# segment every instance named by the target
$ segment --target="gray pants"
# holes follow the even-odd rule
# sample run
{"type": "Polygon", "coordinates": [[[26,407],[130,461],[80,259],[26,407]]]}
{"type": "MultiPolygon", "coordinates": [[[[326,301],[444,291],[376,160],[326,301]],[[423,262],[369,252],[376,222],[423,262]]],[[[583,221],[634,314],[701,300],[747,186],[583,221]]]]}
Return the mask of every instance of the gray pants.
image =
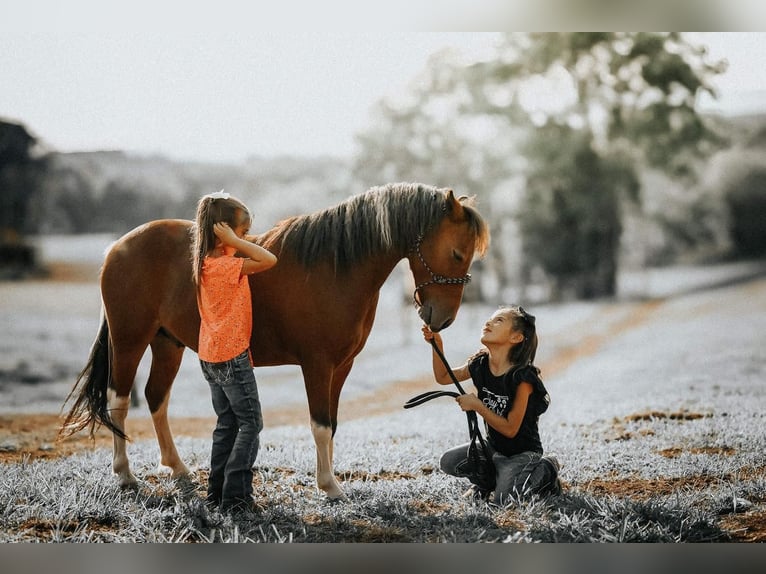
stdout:
{"type": "MultiPolygon", "coordinates": [[[[508,457],[501,454],[488,445],[492,455],[492,460],[496,469],[496,485],[494,493],[493,502],[499,505],[507,504],[513,497],[524,497],[536,494],[543,495],[560,493],[560,483],[558,479],[559,464],[555,458],[543,456],[536,452],[525,452],[508,457]]],[[[467,453],[468,443],[451,449],[443,454],[440,460],[440,467],[442,471],[453,476],[466,477],[465,473],[461,472],[461,467],[467,459],[467,453]]]]}

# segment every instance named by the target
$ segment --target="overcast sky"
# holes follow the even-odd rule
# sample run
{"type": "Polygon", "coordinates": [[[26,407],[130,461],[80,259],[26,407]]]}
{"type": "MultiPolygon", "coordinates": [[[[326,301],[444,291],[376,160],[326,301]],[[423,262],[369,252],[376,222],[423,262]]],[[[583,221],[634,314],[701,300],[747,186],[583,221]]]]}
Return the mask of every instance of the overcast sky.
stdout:
{"type": "MultiPolygon", "coordinates": [[[[251,155],[348,155],[354,152],[354,135],[369,125],[371,108],[377,100],[401,93],[426,64],[430,54],[449,45],[466,52],[485,51],[492,41],[492,34],[470,33],[259,33],[250,38],[219,33],[204,35],[113,33],[52,34],[48,32],[39,34],[3,34],[0,38],[0,117],[23,123],[53,149],[62,151],[120,149],[144,154],[159,153],[175,158],[214,161],[240,161],[251,155]]],[[[712,57],[729,59],[729,70],[716,80],[722,99],[716,106],[725,110],[761,101],[752,94],[762,89],[761,100],[766,96],[766,33],[736,33],[694,34],[694,39],[709,45],[712,57]]]]}

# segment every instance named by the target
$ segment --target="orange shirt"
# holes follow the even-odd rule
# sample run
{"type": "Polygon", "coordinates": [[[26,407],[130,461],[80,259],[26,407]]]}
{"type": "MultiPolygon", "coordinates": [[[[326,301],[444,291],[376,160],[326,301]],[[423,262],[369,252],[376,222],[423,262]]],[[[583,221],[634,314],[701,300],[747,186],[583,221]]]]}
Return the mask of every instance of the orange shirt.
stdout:
{"type": "Polygon", "coordinates": [[[198,358],[211,363],[228,361],[249,348],[252,329],[252,311],[251,292],[247,275],[240,274],[245,259],[232,256],[206,257],[203,262],[198,301],[201,320],[198,349],[198,358]]]}

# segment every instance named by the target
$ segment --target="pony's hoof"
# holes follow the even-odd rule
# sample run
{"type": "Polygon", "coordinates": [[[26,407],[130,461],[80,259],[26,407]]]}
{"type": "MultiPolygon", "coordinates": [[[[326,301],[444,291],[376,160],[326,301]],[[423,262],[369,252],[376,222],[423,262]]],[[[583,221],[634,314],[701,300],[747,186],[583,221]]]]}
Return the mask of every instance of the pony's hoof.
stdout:
{"type": "Polygon", "coordinates": [[[137,490],[139,486],[138,480],[136,479],[134,475],[130,474],[127,476],[118,476],[118,483],[119,487],[123,490],[137,490]]]}
{"type": "Polygon", "coordinates": [[[348,500],[347,496],[343,493],[339,494],[341,495],[335,496],[331,496],[327,495],[326,502],[331,505],[340,504],[345,502],[348,500]]]}
{"type": "Polygon", "coordinates": [[[328,500],[332,502],[346,500],[346,496],[342,489],[341,489],[339,485],[335,484],[330,487],[326,489],[321,489],[327,497],[328,500]]]}
{"type": "Polygon", "coordinates": [[[171,476],[173,479],[177,479],[185,477],[191,477],[191,472],[185,465],[181,464],[181,466],[174,469],[171,468],[171,476]]]}
{"type": "Polygon", "coordinates": [[[176,479],[191,475],[189,469],[182,463],[174,465],[167,465],[160,462],[157,467],[155,471],[156,475],[170,475],[171,479],[176,479]]]}

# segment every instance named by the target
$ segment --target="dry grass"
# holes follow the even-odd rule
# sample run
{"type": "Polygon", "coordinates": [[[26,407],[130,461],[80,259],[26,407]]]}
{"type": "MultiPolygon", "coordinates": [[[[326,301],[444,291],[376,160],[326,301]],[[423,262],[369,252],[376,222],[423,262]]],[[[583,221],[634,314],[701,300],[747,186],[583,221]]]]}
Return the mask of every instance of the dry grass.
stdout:
{"type": "MultiPolygon", "coordinates": [[[[362,431],[383,423],[378,416],[341,430],[358,435],[343,447],[344,456],[336,468],[348,496],[344,501],[330,502],[314,488],[312,440],[302,427],[282,427],[272,434],[265,431],[253,485],[262,511],[256,514],[233,517],[209,510],[203,503],[207,474],[208,440],[200,438],[179,437],[181,453],[194,470],[189,479],[174,480],[153,470],[157,444],[151,439],[131,444],[131,457],[142,484],[135,490],[119,490],[109,472],[111,449],[102,446],[72,455],[43,458],[21,455],[21,460],[4,463],[0,487],[1,541],[96,542],[513,542],[650,542],[765,541],[763,506],[766,500],[766,471],[746,456],[732,466],[736,454],[727,449],[674,447],[672,456],[656,453],[660,466],[691,458],[695,461],[681,466],[682,472],[674,477],[659,466],[660,477],[648,478],[626,464],[595,479],[574,468],[565,473],[563,496],[515,502],[503,509],[461,497],[467,484],[435,470],[436,452],[443,447],[428,436],[428,424],[399,435],[393,447],[389,429],[362,431]]],[[[603,442],[604,453],[622,454],[652,436],[603,442]]],[[[662,424],[662,416],[636,419],[643,424],[662,424]]],[[[561,458],[577,463],[575,449],[561,458]]],[[[697,424],[699,419],[689,418],[678,424],[697,424]]]]}

